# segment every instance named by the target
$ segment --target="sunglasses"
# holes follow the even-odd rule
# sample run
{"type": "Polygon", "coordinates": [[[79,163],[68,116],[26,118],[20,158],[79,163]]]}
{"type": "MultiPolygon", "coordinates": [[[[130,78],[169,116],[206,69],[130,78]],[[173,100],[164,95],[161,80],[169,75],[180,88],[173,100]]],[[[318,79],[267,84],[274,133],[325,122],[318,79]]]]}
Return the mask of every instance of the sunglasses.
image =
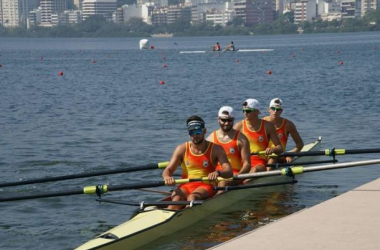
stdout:
{"type": "Polygon", "coordinates": [[[243,113],[248,114],[252,112],[256,111],[256,109],[243,109],[243,113]]]}
{"type": "Polygon", "coordinates": [[[227,119],[219,118],[221,122],[225,123],[230,122],[230,123],[234,121],[234,119],[227,119]]]}
{"type": "Polygon", "coordinates": [[[281,108],[271,107],[269,108],[273,111],[281,111],[284,109],[281,108]]]}
{"type": "Polygon", "coordinates": [[[203,130],[204,129],[198,129],[196,130],[191,130],[187,133],[189,133],[189,136],[200,135],[202,134],[203,130]]]}

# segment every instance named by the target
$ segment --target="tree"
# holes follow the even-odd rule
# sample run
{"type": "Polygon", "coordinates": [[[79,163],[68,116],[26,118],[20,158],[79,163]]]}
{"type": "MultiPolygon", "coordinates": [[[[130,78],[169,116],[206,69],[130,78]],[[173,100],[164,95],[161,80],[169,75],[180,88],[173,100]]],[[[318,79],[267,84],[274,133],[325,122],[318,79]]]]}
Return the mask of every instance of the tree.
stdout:
{"type": "Polygon", "coordinates": [[[227,24],[227,25],[231,25],[235,27],[239,26],[243,26],[244,24],[244,20],[240,17],[234,17],[232,21],[227,24]]]}
{"type": "Polygon", "coordinates": [[[99,29],[103,26],[102,25],[106,24],[106,20],[104,16],[100,15],[91,15],[84,21],[78,24],[78,28],[80,32],[90,33],[94,33],[99,29]]]}

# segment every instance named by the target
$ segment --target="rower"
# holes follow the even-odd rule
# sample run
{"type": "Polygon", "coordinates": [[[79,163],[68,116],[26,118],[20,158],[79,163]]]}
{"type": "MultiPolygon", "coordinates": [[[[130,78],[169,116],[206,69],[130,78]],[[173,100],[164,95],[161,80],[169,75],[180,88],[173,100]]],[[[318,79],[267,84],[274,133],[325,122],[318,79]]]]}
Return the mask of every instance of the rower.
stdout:
{"type": "Polygon", "coordinates": [[[231,43],[226,47],[226,51],[235,51],[235,47],[233,41],[231,41],[231,43]]]}
{"type": "MultiPolygon", "coordinates": [[[[233,108],[228,106],[224,106],[219,109],[218,115],[218,123],[220,128],[209,135],[207,139],[209,141],[222,146],[227,155],[227,157],[231,165],[234,175],[249,173],[251,167],[249,142],[246,136],[239,131],[233,129],[234,121],[234,117],[233,108]]],[[[242,181],[221,181],[217,183],[219,187],[223,187],[227,186],[237,185],[242,183],[242,181]]],[[[218,164],[216,168],[217,169],[222,171],[222,167],[218,164]]],[[[218,194],[223,192],[224,191],[219,191],[218,194]]]]}
{"type": "Polygon", "coordinates": [[[282,147],[277,136],[275,128],[273,124],[259,118],[259,114],[261,114],[259,107],[259,102],[255,99],[247,99],[243,104],[243,112],[245,117],[244,120],[240,121],[235,125],[234,129],[242,132],[248,139],[250,143],[250,149],[253,154],[251,157],[251,173],[255,172],[266,171],[267,157],[265,156],[253,155],[261,151],[265,151],[265,155],[269,155],[273,153],[278,154],[282,153],[282,147]],[[270,139],[273,143],[273,146],[269,146],[270,139]]]}
{"type": "MultiPolygon", "coordinates": [[[[172,177],[179,164],[181,164],[182,172],[182,179],[188,179],[199,178],[207,176],[209,181],[215,181],[218,177],[229,178],[233,176],[232,169],[225,152],[222,147],[211,142],[205,140],[206,129],[204,120],[198,116],[192,116],[187,119],[187,125],[190,141],[184,143],[177,146],[173,153],[168,165],[165,169],[162,175],[164,180],[167,185],[174,185],[176,180],[172,177]],[[221,170],[216,170],[217,163],[221,165],[221,170]]],[[[204,183],[199,181],[197,182],[191,182],[184,184],[180,184],[172,193],[172,201],[181,201],[185,200],[189,201],[196,200],[203,200],[215,195],[212,183],[204,183]]],[[[171,205],[167,208],[177,210],[182,208],[182,206],[175,205],[171,205]]]]}
{"type": "Polygon", "coordinates": [[[220,51],[221,49],[219,42],[217,42],[213,47],[212,45],[212,50],[215,51],[220,51]]]}
{"type": "MultiPolygon", "coordinates": [[[[263,118],[263,119],[270,122],[274,124],[279,139],[281,144],[284,152],[286,149],[287,141],[290,134],[296,146],[289,152],[300,152],[304,145],[303,141],[299,134],[297,129],[293,122],[280,116],[283,111],[283,101],[279,98],[275,98],[270,101],[268,110],[270,115],[263,118]]],[[[268,159],[268,164],[282,163],[286,162],[287,163],[291,162],[293,158],[291,157],[279,157],[275,158],[268,159]]],[[[267,167],[267,170],[272,170],[274,167],[267,167]]],[[[273,145],[270,140],[269,145],[273,145]]]]}

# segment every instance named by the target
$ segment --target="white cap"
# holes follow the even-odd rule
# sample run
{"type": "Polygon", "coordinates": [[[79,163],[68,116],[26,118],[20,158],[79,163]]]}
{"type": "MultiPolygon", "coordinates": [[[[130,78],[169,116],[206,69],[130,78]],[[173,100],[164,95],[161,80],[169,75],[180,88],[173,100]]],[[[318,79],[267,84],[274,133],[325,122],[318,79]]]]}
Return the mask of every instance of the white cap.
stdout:
{"type": "Polygon", "coordinates": [[[221,107],[218,113],[218,117],[223,118],[234,118],[233,108],[229,106],[225,106],[221,107]]]}
{"type": "Polygon", "coordinates": [[[261,113],[259,106],[259,101],[255,99],[247,99],[243,104],[244,108],[253,109],[259,110],[259,113],[261,113]]]}
{"type": "Polygon", "coordinates": [[[283,102],[282,101],[280,98],[275,98],[271,100],[270,103],[269,107],[282,107],[283,102]]]}

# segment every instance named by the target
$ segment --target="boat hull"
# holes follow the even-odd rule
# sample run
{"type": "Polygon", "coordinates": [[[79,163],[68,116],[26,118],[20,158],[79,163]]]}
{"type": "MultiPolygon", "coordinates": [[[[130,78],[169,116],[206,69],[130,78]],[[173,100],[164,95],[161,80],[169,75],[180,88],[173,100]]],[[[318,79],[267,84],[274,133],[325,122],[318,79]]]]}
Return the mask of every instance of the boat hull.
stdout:
{"type": "MultiPolygon", "coordinates": [[[[104,233],[92,240],[77,248],[76,250],[89,250],[100,249],[105,250],[128,249],[135,249],[143,246],[155,240],[164,236],[169,235],[189,226],[222,209],[232,205],[239,201],[249,197],[251,198],[258,194],[262,195],[269,192],[283,188],[284,185],[277,186],[254,188],[228,191],[218,196],[213,197],[207,200],[201,205],[176,211],[151,207],[145,208],[145,211],[139,212],[128,221],[104,233]]],[[[253,180],[253,184],[264,183],[271,183],[283,181],[291,178],[280,176],[266,177],[253,180]]],[[[318,150],[320,140],[304,146],[303,151],[318,150]]],[[[306,161],[303,156],[302,162],[306,161]]]]}
{"type": "Polygon", "coordinates": [[[203,50],[197,51],[181,51],[178,53],[183,54],[202,54],[206,53],[221,52],[269,52],[275,50],[273,49],[239,49],[234,51],[230,50],[212,51],[207,51],[203,50]]]}

